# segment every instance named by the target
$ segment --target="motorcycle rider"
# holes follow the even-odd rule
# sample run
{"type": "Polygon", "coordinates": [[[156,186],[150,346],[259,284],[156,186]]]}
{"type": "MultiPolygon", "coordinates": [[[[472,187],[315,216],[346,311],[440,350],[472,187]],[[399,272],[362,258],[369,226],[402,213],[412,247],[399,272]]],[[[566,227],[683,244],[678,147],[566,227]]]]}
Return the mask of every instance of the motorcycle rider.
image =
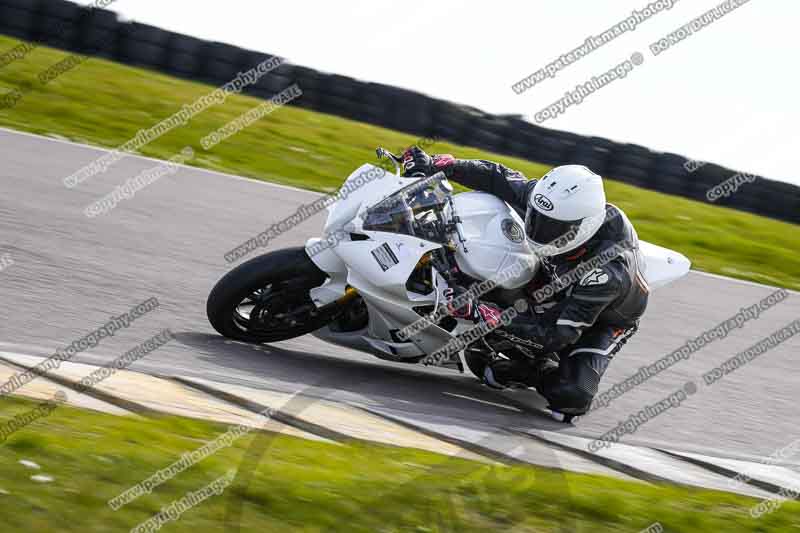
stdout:
{"type": "MultiPolygon", "coordinates": [[[[495,360],[485,367],[484,384],[500,389],[519,384],[534,388],[547,399],[551,410],[562,415],[565,421],[588,411],[601,379],[612,358],[636,331],[647,304],[649,289],[641,271],[643,260],[639,250],[637,234],[622,210],[606,202],[602,178],[584,166],[568,165],[554,168],[537,181],[497,163],[483,160],[458,160],[449,154],[432,157],[414,145],[403,154],[405,176],[425,176],[443,170],[448,178],[469,188],[493,194],[509,204],[525,221],[527,241],[543,267],[529,285],[529,313],[520,314],[509,324],[492,332],[509,341],[528,357],[495,360]],[[587,274],[565,285],[562,278],[571,279],[581,264],[592,269],[587,274]],[[549,354],[558,354],[557,363],[549,354]]],[[[491,321],[500,311],[485,302],[478,305],[467,305],[456,311],[466,318],[465,309],[472,319],[491,321]]]]}

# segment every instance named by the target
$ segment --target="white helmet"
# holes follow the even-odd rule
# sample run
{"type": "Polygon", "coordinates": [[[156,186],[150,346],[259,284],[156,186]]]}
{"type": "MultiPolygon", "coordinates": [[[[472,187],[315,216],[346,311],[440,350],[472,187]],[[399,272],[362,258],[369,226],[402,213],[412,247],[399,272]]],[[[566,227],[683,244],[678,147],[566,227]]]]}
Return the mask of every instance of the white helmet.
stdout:
{"type": "Polygon", "coordinates": [[[528,241],[536,254],[541,257],[552,257],[575,250],[595,235],[604,222],[606,213],[606,198],[601,177],[582,165],[564,165],[552,169],[537,182],[529,198],[525,222],[525,229],[528,241]]]}

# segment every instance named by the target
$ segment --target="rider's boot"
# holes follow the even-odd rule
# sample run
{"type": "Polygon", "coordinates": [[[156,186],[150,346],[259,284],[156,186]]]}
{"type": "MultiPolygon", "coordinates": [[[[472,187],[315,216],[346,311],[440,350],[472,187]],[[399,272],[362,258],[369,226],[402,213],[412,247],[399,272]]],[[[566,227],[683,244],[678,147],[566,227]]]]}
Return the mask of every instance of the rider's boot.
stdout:
{"type": "MultiPolygon", "coordinates": [[[[559,370],[559,363],[549,356],[540,356],[533,360],[527,359],[510,360],[506,359],[497,360],[486,366],[483,381],[486,385],[496,389],[503,390],[514,388],[535,388],[539,390],[544,379],[557,377],[559,370]]],[[[570,424],[574,422],[581,413],[574,413],[569,410],[557,410],[548,405],[548,412],[553,419],[560,422],[570,424]]]]}
{"type": "Polygon", "coordinates": [[[534,359],[498,359],[487,365],[484,374],[484,383],[491,387],[498,389],[503,389],[515,387],[537,388],[544,378],[554,372],[558,372],[558,363],[549,356],[541,356],[534,359]]]}

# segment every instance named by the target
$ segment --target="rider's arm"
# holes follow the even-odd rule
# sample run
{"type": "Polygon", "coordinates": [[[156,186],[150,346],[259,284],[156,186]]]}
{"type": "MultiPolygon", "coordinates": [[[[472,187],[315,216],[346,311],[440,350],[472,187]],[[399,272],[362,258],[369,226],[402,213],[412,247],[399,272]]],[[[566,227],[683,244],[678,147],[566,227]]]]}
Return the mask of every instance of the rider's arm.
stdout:
{"type": "Polygon", "coordinates": [[[622,290],[622,284],[614,264],[610,263],[591,272],[573,287],[571,294],[563,300],[561,312],[554,323],[544,324],[523,315],[517,316],[504,330],[518,337],[531,339],[544,347],[538,350],[543,353],[558,352],[576,342],[587,329],[592,327],[605,309],[616,300],[622,290]]]}
{"type": "Polygon", "coordinates": [[[524,206],[526,201],[525,195],[528,188],[529,180],[519,172],[508,168],[501,164],[484,160],[455,160],[446,169],[448,178],[468,188],[489,193],[494,195],[514,206],[524,206]]]}
{"type": "Polygon", "coordinates": [[[524,211],[526,207],[527,195],[536,180],[529,180],[521,173],[510,169],[501,164],[484,160],[456,160],[451,154],[443,154],[437,155],[432,158],[417,146],[412,146],[405,151],[402,157],[404,175],[408,177],[425,176],[437,171],[442,171],[452,180],[467,187],[492,194],[508,203],[517,210],[524,211]]]}

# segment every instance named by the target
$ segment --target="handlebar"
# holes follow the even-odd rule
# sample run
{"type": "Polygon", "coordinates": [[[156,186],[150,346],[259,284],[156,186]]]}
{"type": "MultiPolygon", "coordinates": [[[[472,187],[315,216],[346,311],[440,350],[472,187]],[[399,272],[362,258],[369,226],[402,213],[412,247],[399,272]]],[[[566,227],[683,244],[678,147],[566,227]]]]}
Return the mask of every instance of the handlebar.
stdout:
{"type": "MultiPolygon", "coordinates": [[[[459,244],[462,246],[464,253],[469,253],[466,245],[467,239],[465,238],[461,219],[457,214],[456,207],[450,194],[448,201],[452,213],[453,225],[459,240],[459,244]]],[[[396,155],[389,151],[379,146],[376,150],[376,154],[379,159],[387,158],[391,160],[395,165],[397,177],[401,175],[401,165],[402,161],[401,157],[396,155]]],[[[450,188],[451,193],[452,193],[452,188],[450,188]]]]}
{"type": "Polygon", "coordinates": [[[395,167],[396,175],[399,176],[401,175],[401,165],[402,161],[401,157],[396,155],[389,151],[381,147],[376,149],[376,154],[379,160],[385,158],[390,159],[394,163],[395,167]]]}

